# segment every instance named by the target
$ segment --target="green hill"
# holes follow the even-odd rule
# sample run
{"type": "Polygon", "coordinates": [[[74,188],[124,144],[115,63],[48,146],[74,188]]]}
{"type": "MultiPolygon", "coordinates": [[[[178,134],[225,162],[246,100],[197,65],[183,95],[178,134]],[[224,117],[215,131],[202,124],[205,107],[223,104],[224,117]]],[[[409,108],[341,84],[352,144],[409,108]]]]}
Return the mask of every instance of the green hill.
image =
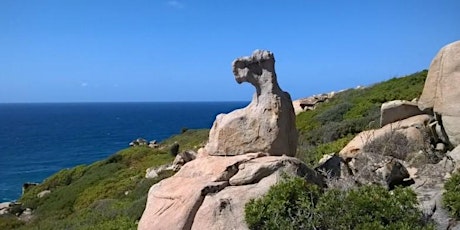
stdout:
{"type": "MultiPolygon", "coordinates": [[[[161,180],[174,174],[170,171],[162,173],[158,178],[148,180],[144,177],[147,168],[159,166],[173,161],[173,157],[169,152],[169,146],[176,141],[180,144],[181,150],[196,149],[208,138],[208,130],[188,130],[161,143],[162,147],[155,149],[144,147],[132,147],[122,150],[106,159],[87,166],[83,165],[70,169],[65,169],[46,179],[42,184],[27,190],[20,200],[23,204],[23,208],[32,208],[34,218],[26,224],[20,221],[13,215],[0,217],[0,229],[136,229],[136,223],[141,216],[144,209],[148,191],[151,186],[161,180]],[[37,196],[40,192],[50,189],[51,193],[41,198],[37,196]]],[[[314,110],[301,113],[297,118],[297,126],[300,132],[300,136],[297,157],[303,160],[310,165],[314,165],[323,154],[339,151],[352,137],[361,131],[378,125],[380,107],[382,103],[390,100],[401,99],[411,100],[421,94],[427,73],[426,70],[400,78],[396,78],[361,89],[351,89],[339,93],[327,103],[321,104],[314,110]]]]}

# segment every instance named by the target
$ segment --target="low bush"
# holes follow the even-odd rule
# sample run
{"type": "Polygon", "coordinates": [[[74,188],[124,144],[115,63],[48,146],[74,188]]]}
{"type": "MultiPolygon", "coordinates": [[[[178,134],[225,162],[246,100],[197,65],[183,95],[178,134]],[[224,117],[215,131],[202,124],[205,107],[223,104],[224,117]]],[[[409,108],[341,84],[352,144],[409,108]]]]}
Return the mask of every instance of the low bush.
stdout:
{"type": "Polygon", "coordinates": [[[416,194],[408,188],[396,188],[390,192],[381,186],[373,185],[365,186],[345,191],[332,189],[322,192],[314,185],[310,185],[301,178],[289,178],[273,186],[265,196],[248,202],[245,207],[245,219],[250,229],[340,229],[433,229],[432,223],[427,222],[423,214],[417,207],[417,201],[416,194]]]}
{"type": "Polygon", "coordinates": [[[423,214],[417,207],[417,201],[416,194],[411,190],[407,188],[397,188],[389,192],[386,188],[375,185],[370,186],[365,186],[354,189],[348,191],[332,190],[327,191],[320,199],[315,210],[319,220],[318,221],[321,229],[369,229],[371,226],[376,229],[431,229],[432,227],[429,223],[425,222],[423,214]]]}
{"type": "Polygon", "coordinates": [[[245,205],[245,219],[250,229],[265,229],[270,230],[285,229],[289,230],[300,229],[310,229],[315,226],[314,215],[314,206],[318,199],[320,194],[319,190],[316,186],[308,184],[301,178],[291,178],[270,188],[269,192],[263,197],[258,199],[252,200],[245,205]]]}
{"type": "Polygon", "coordinates": [[[443,195],[443,206],[448,209],[452,217],[456,218],[457,220],[460,219],[460,172],[458,171],[454,173],[453,173],[451,177],[446,182],[444,186],[445,191],[443,195]]]}

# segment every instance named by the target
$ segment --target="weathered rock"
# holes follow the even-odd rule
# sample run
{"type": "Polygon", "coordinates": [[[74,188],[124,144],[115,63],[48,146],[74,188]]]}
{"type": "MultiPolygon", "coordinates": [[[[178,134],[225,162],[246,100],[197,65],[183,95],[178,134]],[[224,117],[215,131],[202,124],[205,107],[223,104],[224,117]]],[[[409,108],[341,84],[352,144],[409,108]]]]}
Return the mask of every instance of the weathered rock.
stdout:
{"type": "Polygon", "coordinates": [[[28,208],[27,208],[19,215],[19,219],[22,221],[28,222],[32,220],[33,216],[33,212],[32,209],[28,208]]]}
{"type": "Polygon", "coordinates": [[[264,152],[270,155],[282,155],[295,156],[298,136],[295,124],[295,115],[291,99],[289,94],[282,91],[278,84],[274,66],[275,60],[272,52],[256,50],[251,56],[237,59],[233,62],[233,72],[238,83],[249,82],[256,88],[256,92],[250,104],[245,108],[237,110],[225,115],[223,114],[217,116],[209,135],[209,140],[205,147],[205,151],[210,155],[224,155],[228,156],[239,155],[252,152],[264,152]]]}
{"type": "Polygon", "coordinates": [[[339,156],[345,159],[348,158],[352,158],[363,151],[364,146],[369,143],[376,139],[392,133],[393,132],[399,132],[405,135],[409,139],[415,142],[420,143],[424,143],[426,136],[431,135],[430,130],[426,128],[429,120],[433,117],[429,115],[425,114],[423,115],[419,115],[412,117],[396,122],[388,124],[383,127],[379,129],[370,130],[361,132],[354,138],[339,152],[339,156]]]}
{"type": "Polygon", "coordinates": [[[341,177],[342,175],[342,167],[343,159],[335,154],[333,153],[334,154],[329,154],[325,155],[319,160],[318,165],[315,169],[317,171],[323,173],[327,177],[334,177],[332,178],[341,177]]]}
{"type": "Polygon", "coordinates": [[[192,161],[192,160],[196,159],[197,153],[193,151],[185,151],[183,152],[182,152],[177,155],[176,156],[174,162],[173,160],[172,169],[175,171],[179,171],[179,170],[182,166],[188,162],[192,161]]]}
{"type": "Polygon", "coordinates": [[[460,146],[457,146],[457,147],[450,151],[446,154],[448,158],[452,160],[454,164],[455,169],[460,169],[460,146]]]}
{"type": "Polygon", "coordinates": [[[213,229],[248,229],[244,222],[244,207],[246,203],[253,199],[263,196],[268,190],[270,185],[276,184],[280,179],[279,174],[273,174],[264,178],[258,183],[239,186],[229,186],[225,188],[217,194],[211,194],[205,197],[203,202],[198,211],[195,218],[195,223],[192,227],[192,230],[213,229]]]}
{"type": "Polygon", "coordinates": [[[293,101],[294,110],[296,115],[302,112],[309,110],[313,110],[317,107],[316,106],[322,103],[329,101],[329,99],[333,98],[336,94],[335,92],[329,92],[331,93],[327,93],[315,95],[305,98],[300,99],[293,101]]]}
{"type": "Polygon", "coordinates": [[[365,152],[356,156],[349,164],[353,176],[356,181],[361,184],[378,184],[386,186],[390,189],[397,185],[402,185],[406,183],[405,180],[409,178],[410,176],[408,171],[402,163],[398,160],[392,157],[388,156],[384,156],[377,153],[365,152]]]}
{"type": "Polygon", "coordinates": [[[45,190],[43,191],[42,191],[39,193],[37,195],[38,198],[41,198],[51,193],[51,191],[49,190],[45,190]]]}
{"type": "Polygon", "coordinates": [[[158,177],[160,173],[165,172],[163,171],[173,170],[173,166],[170,164],[165,164],[167,165],[162,165],[158,167],[153,167],[146,169],[146,173],[145,178],[150,179],[152,179],[158,177]]]}
{"type": "Polygon", "coordinates": [[[423,92],[418,102],[419,108],[422,110],[431,110],[440,115],[437,119],[442,125],[448,137],[450,142],[454,147],[460,145],[460,90],[458,87],[460,84],[460,40],[443,47],[434,58],[431,63],[423,92]]]}
{"type": "Polygon", "coordinates": [[[132,141],[132,142],[129,143],[129,146],[143,146],[148,145],[148,144],[147,140],[146,140],[142,138],[137,138],[137,139],[132,141]]]}
{"type": "Polygon", "coordinates": [[[266,193],[271,185],[275,184],[281,177],[281,172],[299,175],[309,179],[313,183],[322,184],[321,178],[312,170],[305,166],[302,162],[295,158],[284,156],[265,156],[265,154],[246,154],[242,155],[224,157],[220,156],[210,156],[198,158],[184,165],[176,175],[160,182],[150,189],[146,208],[139,224],[139,229],[247,229],[244,219],[244,205],[246,201],[266,193]]]}
{"type": "Polygon", "coordinates": [[[425,113],[419,109],[417,103],[415,103],[403,100],[393,100],[395,101],[391,101],[383,103],[381,107],[381,112],[380,125],[381,127],[387,125],[385,124],[393,123],[397,121],[403,120],[410,117],[423,114],[425,113]]]}
{"type": "Polygon", "coordinates": [[[452,160],[446,157],[437,164],[427,164],[420,166],[417,170],[416,174],[412,177],[415,182],[411,187],[416,194],[422,211],[435,222],[437,229],[448,229],[447,226],[454,224],[451,219],[447,211],[442,204],[442,197],[444,184],[447,177],[454,169],[452,160]]]}
{"type": "Polygon", "coordinates": [[[4,203],[0,203],[0,215],[3,215],[9,213],[9,208],[11,204],[12,206],[13,202],[2,202],[4,203]]]}
{"type": "Polygon", "coordinates": [[[151,148],[158,148],[159,146],[158,142],[155,140],[153,140],[149,142],[148,146],[151,148]]]}

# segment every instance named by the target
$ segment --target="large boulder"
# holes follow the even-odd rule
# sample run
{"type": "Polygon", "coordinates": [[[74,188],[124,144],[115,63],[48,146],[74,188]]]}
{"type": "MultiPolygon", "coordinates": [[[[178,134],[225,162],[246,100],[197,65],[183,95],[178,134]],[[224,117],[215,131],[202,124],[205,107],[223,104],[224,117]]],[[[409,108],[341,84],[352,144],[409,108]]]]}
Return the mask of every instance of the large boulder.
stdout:
{"type": "Polygon", "coordinates": [[[149,192],[146,208],[140,221],[138,229],[248,229],[244,220],[244,205],[251,199],[259,197],[266,193],[270,187],[279,181],[283,174],[302,176],[312,183],[322,185],[322,180],[316,173],[296,158],[284,156],[268,156],[258,153],[224,157],[220,156],[208,156],[198,158],[184,165],[177,174],[154,185],[149,192]]]}
{"type": "Polygon", "coordinates": [[[295,114],[290,95],[286,92],[282,91],[278,84],[274,66],[275,61],[273,53],[266,51],[256,50],[251,56],[236,59],[233,63],[233,72],[238,83],[249,82],[257,89],[250,104],[245,108],[234,111],[228,114],[222,114],[218,115],[211,129],[208,142],[205,147],[205,151],[210,155],[223,155],[228,156],[239,155],[252,152],[264,152],[270,155],[283,155],[294,156],[296,152],[298,134],[295,125],[295,114]]]}
{"type": "Polygon", "coordinates": [[[418,104],[414,102],[411,102],[403,100],[393,100],[395,101],[391,101],[383,103],[381,107],[381,114],[380,125],[381,127],[386,125],[387,124],[406,119],[407,118],[418,115],[425,114],[418,108],[418,104]]]}
{"type": "Polygon", "coordinates": [[[396,132],[402,134],[409,140],[414,143],[418,143],[422,144],[427,140],[425,139],[431,135],[431,131],[428,127],[428,124],[432,117],[433,116],[425,114],[423,115],[419,115],[412,117],[406,118],[406,119],[388,124],[379,129],[368,130],[360,133],[349,142],[339,153],[340,156],[345,159],[349,158],[353,158],[360,153],[363,152],[365,146],[369,144],[382,137],[391,135],[396,132]]]}
{"type": "Polygon", "coordinates": [[[460,145],[460,90],[458,86],[460,85],[460,41],[455,42],[447,45],[441,49],[432,61],[428,73],[423,92],[418,102],[418,105],[421,110],[432,110],[439,115],[437,118],[448,136],[450,144],[454,146],[460,145]]]}

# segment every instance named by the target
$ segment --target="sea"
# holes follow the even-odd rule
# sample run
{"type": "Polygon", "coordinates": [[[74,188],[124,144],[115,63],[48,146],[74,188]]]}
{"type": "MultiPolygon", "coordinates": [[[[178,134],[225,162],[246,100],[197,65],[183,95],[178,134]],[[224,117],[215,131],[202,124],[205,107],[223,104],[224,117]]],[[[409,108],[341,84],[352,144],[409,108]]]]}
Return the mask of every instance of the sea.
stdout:
{"type": "Polygon", "coordinates": [[[210,128],[217,114],[224,113],[246,106],[249,102],[147,102],[143,103],[36,103],[0,104],[0,202],[17,200],[21,195],[23,182],[41,182],[46,178],[60,170],[83,164],[90,164],[96,161],[101,160],[127,147],[132,140],[141,137],[147,140],[154,140],[161,141],[173,135],[180,133],[183,128],[191,129],[210,128]]]}

